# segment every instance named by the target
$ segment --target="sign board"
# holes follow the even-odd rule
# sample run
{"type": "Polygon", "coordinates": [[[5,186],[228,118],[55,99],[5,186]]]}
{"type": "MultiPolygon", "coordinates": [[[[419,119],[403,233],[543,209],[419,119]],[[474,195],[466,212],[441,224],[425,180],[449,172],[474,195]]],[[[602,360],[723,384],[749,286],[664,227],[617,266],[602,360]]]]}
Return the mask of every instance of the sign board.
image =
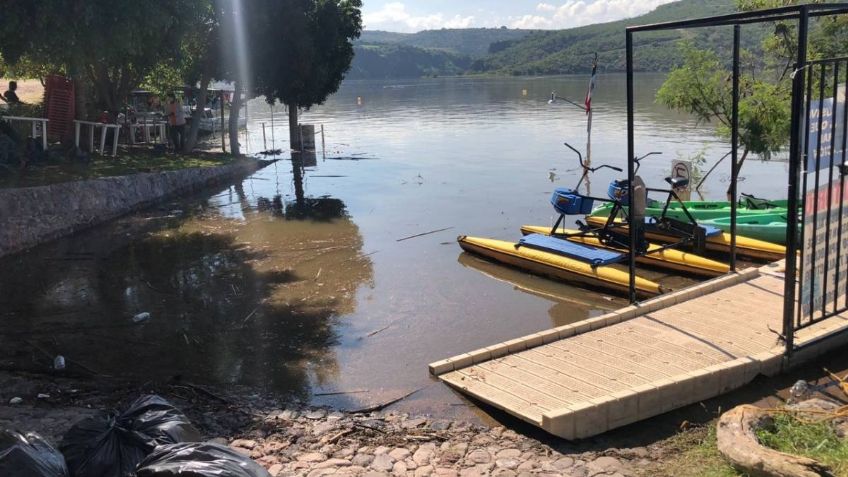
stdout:
{"type": "Polygon", "coordinates": [[[809,172],[829,168],[833,162],[843,163],[843,133],[845,124],[844,107],[844,94],[834,109],[834,97],[811,101],[809,115],[806,169],[809,172]]]}
{"type": "Polygon", "coordinates": [[[802,315],[813,319],[821,317],[823,304],[832,309],[833,302],[844,303],[848,284],[848,272],[844,258],[848,247],[848,182],[841,179],[840,168],[844,155],[843,138],[845,130],[845,97],[843,89],[834,108],[834,98],[814,99],[809,103],[809,125],[807,130],[805,207],[803,211],[803,242],[801,246],[803,269],[800,302],[802,315]],[[841,244],[839,234],[842,230],[841,244]]]}
{"type": "MultiPolygon", "coordinates": [[[[672,160],[671,177],[674,178],[683,178],[691,181],[692,175],[692,165],[691,161],[679,160],[672,160]]],[[[691,182],[686,187],[674,189],[675,191],[682,200],[690,200],[691,190],[692,185],[691,182]]]]}

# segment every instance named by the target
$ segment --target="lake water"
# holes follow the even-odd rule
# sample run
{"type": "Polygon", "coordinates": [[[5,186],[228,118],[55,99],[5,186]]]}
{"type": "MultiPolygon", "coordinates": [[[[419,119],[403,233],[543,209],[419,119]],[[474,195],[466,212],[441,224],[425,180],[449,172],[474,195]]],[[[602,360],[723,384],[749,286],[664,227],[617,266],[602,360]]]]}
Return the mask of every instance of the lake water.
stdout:
{"type": "MultiPolygon", "coordinates": [[[[559,325],[581,320],[626,304],[623,299],[525,274],[462,254],[454,239],[461,233],[517,241],[521,224],[550,224],[554,217],[548,201],[552,188],[576,184],[577,158],[561,144],[565,141],[584,149],[586,115],[565,103],[547,104],[550,92],[581,101],[587,82],[585,77],[348,81],[327,103],[301,115],[302,122],[325,127],[326,153],[300,167],[286,156],[241,183],[191,199],[174,202],[0,261],[3,271],[0,281],[0,365],[42,370],[56,354],[64,354],[74,368],[143,381],[176,379],[217,386],[244,385],[288,398],[355,409],[420,390],[396,406],[399,410],[468,417],[476,408],[427,374],[430,362],[559,325]],[[148,311],[151,318],[135,324],[133,316],[148,311]],[[404,240],[398,240],[439,229],[447,230],[404,240]]],[[[713,135],[711,125],[697,125],[691,117],[667,111],[652,101],[663,77],[642,74],[637,77],[637,153],[664,152],[645,161],[641,172],[649,186],[661,187],[673,159],[704,151],[710,165],[730,147],[713,135]]],[[[593,164],[626,165],[624,76],[600,76],[594,100],[593,164]]],[[[246,148],[252,154],[271,147],[288,150],[286,115],[278,106],[274,112],[261,100],[252,100],[246,148]]],[[[786,164],[748,161],[740,190],[773,199],[785,195],[786,164]]],[[[707,198],[722,198],[729,173],[729,163],[713,174],[704,189],[707,198]]],[[[648,271],[643,274],[674,288],[694,283],[689,279],[648,271]]],[[[615,172],[603,169],[591,179],[592,192],[602,195],[615,172]]]]}

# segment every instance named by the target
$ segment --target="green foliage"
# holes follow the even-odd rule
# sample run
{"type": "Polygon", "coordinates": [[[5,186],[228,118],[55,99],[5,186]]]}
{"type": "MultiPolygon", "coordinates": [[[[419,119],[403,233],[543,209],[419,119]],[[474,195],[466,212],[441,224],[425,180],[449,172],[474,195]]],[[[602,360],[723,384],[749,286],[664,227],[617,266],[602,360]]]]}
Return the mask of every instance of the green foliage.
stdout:
{"type": "Polygon", "coordinates": [[[528,30],[501,28],[469,28],[465,29],[449,29],[427,30],[412,34],[408,34],[377,31],[364,31],[357,44],[393,44],[404,45],[429,50],[439,50],[457,55],[481,57],[489,53],[492,45],[508,43],[521,39],[534,32],[534,30],[528,30]]]}
{"type": "Polygon", "coordinates": [[[180,61],[180,38],[206,0],[147,0],[143,8],[134,0],[7,0],[3,2],[3,13],[0,17],[0,53],[9,65],[28,71],[30,76],[42,76],[46,70],[69,74],[80,80],[86,80],[93,89],[96,108],[116,111],[129,92],[159,63],[180,61]]]}
{"type": "MultiPolygon", "coordinates": [[[[618,72],[625,70],[625,26],[654,23],[730,13],[735,10],[733,0],[716,0],[707,2],[700,0],[682,0],[662,6],[647,14],[630,19],[558,31],[548,31],[531,33],[522,39],[492,46],[492,54],[475,62],[472,66],[474,72],[501,73],[516,75],[564,74],[584,73],[595,52],[599,54],[599,64],[603,71],[618,72]]],[[[732,29],[707,28],[692,30],[677,30],[639,33],[634,40],[635,57],[634,64],[636,71],[668,71],[683,61],[677,45],[680,40],[687,40],[700,47],[717,51],[729,52],[732,39],[732,29]]],[[[745,46],[750,49],[757,47],[767,31],[758,27],[746,27],[745,46]]],[[[729,63],[729,56],[723,63],[729,63]]]]}
{"type": "Polygon", "coordinates": [[[838,437],[834,429],[828,422],[814,423],[805,423],[788,414],[780,414],[774,417],[774,426],[758,430],[757,435],[761,443],[766,446],[782,452],[808,457],[819,461],[832,468],[836,475],[848,475],[848,441],[838,437]]]}
{"type": "Polygon", "coordinates": [[[254,19],[249,23],[256,28],[251,34],[258,40],[250,45],[256,56],[253,62],[256,74],[257,90],[270,101],[278,100],[292,107],[310,107],[324,102],[329,95],[337,91],[345,74],[350,67],[354,52],[352,41],[359,37],[362,27],[361,10],[361,0],[258,0],[250,4],[254,19]]]}
{"type": "MultiPolygon", "coordinates": [[[[657,101],[670,108],[693,114],[700,122],[717,122],[717,133],[727,139],[730,135],[732,104],[732,75],[722,64],[716,54],[710,51],[699,50],[686,43],[681,49],[685,60],[683,65],[671,72],[657,94],[657,101]]],[[[772,153],[780,151],[787,141],[790,121],[790,91],[787,83],[768,83],[754,79],[752,75],[741,74],[740,79],[739,127],[739,139],[746,152],[753,152],[767,160],[772,153]]]]}
{"type": "Polygon", "coordinates": [[[467,70],[471,63],[470,57],[458,55],[439,50],[429,50],[397,44],[369,44],[354,46],[355,54],[350,71],[347,77],[353,79],[417,78],[428,76],[458,75],[467,70]]]}

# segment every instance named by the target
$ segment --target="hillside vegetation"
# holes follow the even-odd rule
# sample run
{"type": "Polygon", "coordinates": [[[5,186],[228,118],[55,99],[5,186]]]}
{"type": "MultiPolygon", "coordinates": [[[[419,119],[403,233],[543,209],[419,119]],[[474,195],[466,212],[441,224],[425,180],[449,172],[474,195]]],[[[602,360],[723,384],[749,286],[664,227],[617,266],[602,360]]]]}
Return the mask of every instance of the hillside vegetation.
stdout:
{"type": "MultiPolygon", "coordinates": [[[[535,32],[520,40],[492,45],[492,54],[476,61],[472,66],[471,71],[517,75],[562,74],[585,72],[593,54],[598,52],[600,68],[607,71],[625,71],[625,28],[630,25],[656,23],[730,13],[735,11],[734,0],[683,0],[664,5],[647,14],[630,19],[558,31],[535,32]]],[[[634,66],[637,71],[666,71],[682,61],[677,45],[680,40],[688,39],[700,48],[710,48],[729,58],[732,42],[732,27],[637,33],[634,39],[634,66]]],[[[744,29],[743,47],[757,48],[763,38],[764,28],[751,26],[744,29]]]]}
{"type": "MultiPolygon", "coordinates": [[[[649,13],[626,20],[555,31],[514,30],[505,28],[457,29],[432,30],[411,34],[376,31],[365,31],[355,47],[356,53],[349,78],[404,78],[439,75],[475,74],[535,75],[585,73],[596,51],[601,71],[620,72],[625,70],[625,28],[629,25],[656,23],[730,13],[735,11],[734,0],[682,0],[661,6],[649,13]]],[[[732,39],[732,27],[664,31],[637,34],[635,38],[635,67],[637,71],[667,71],[683,61],[677,44],[682,40],[691,40],[697,47],[713,49],[729,62],[732,39]]],[[[769,26],[745,26],[743,30],[743,48],[757,50],[769,26]]]]}
{"type": "Polygon", "coordinates": [[[355,50],[355,57],[346,78],[355,79],[418,78],[427,76],[456,75],[464,74],[470,67],[472,60],[469,56],[452,54],[444,51],[418,48],[399,44],[384,44],[382,45],[356,45],[355,50]]]}
{"type": "Polygon", "coordinates": [[[356,44],[363,45],[388,44],[396,44],[425,49],[439,50],[458,55],[464,55],[477,58],[488,54],[490,45],[494,43],[508,41],[515,41],[539,30],[528,30],[503,28],[479,28],[427,30],[412,34],[378,31],[364,31],[356,44]]]}

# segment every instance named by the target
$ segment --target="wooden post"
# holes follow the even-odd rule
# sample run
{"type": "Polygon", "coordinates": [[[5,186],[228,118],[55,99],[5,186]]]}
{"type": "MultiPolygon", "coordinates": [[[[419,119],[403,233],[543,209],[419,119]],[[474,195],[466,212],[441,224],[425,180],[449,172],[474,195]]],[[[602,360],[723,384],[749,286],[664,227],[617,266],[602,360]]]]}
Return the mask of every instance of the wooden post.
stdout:
{"type": "Polygon", "coordinates": [[[221,117],[221,132],[222,146],[222,150],[225,154],[227,152],[226,148],[225,127],[224,114],[225,110],[224,105],[224,100],[223,91],[220,94],[220,101],[221,107],[220,111],[221,117]]]}
{"type": "Polygon", "coordinates": [[[276,150],[275,135],[274,113],[274,109],[272,104],[270,107],[271,115],[271,119],[272,141],[272,149],[276,150]]]}

